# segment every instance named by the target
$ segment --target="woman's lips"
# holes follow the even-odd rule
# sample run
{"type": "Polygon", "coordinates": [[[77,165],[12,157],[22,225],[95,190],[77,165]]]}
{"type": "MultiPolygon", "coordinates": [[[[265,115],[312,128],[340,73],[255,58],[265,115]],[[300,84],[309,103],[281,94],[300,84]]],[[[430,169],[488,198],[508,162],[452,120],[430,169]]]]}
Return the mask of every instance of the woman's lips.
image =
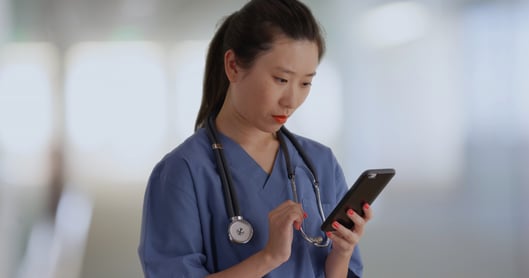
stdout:
{"type": "Polygon", "coordinates": [[[276,121],[276,122],[280,124],[284,124],[287,120],[288,117],[286,116],[278,115],[274,115],[273,117],[276,121]]]}

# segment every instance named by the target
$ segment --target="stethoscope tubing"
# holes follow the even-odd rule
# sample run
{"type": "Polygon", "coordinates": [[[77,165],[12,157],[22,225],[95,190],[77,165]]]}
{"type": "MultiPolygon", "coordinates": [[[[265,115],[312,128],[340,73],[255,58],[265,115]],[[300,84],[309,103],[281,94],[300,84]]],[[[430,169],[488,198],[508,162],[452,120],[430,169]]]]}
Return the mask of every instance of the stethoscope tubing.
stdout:
{"type": "MultiPolygon", "coordinates": [[[[232,226],[238,223],[244,226],[249,236],[240,241],[233,240],[233,234],[230,234],[230,239],[235,242],[240,243],[244,243],[248,242],[253,234],[253,229],[249,223],[240,215],[239,203],[235,191],[233,187],[233,183],[230,171],[226,167],[227,163],[223,152],[223,148],[218,139],[216,129],[213,121],[215,117],[209,117],[206,124],[207,133],[212,145],[214,152],[219,175],[221,179],[226,207],[229,216],[232,222],[230,226],[230,232],[232,226]]],[[[299,203],[295,179],[295,173],[293,169],[287,147],[282,135],[284,134],[294,146],[311,173],[313,180],[313,189],[316,196],[319,214],[323,222],[326,219],[323,211],[319,189],[319,183],[314,166],[311,162],[296,138],[286,127],[282,126],[277,134],[280,146],[284,153],[285,162],[287,169],[288,175],[291,185],[295,202],[299,203]]],[[[316,238],[307,236],[301,226],[300,230],[303,237],[308,241],[318,247],[327,247],[329,243],[328,237],[324,243],[321,237],[316,238]]]]}
{"type": "MultiPolygon", "coordinates": [[[[304,162],[307,166],[312,174],[313,178],[314,178],[313,182],[317,185],[319,184],[317,175],[315,169],[315,168],[305,152],[301,146],[298,141],[290,131],[284,126],[283,125],[280,129],[281,132],[286,135],[290,142],[292,143],[304,162]]],[[[293,174],[293,170],[291,168],[290,163],[287,163],[288,171],[290,172],[287,174],[291,175],[293,174]]]]}
{"type": "Polygon", "coordinates": [[[225,166],[226,165],[226,160],[222,150],[223,148],[218,139],[216,135],[216,129],[213,123],[213,117],[209,117],[206,130],[209,138],[212,143],[212,147],[215,154],[217,167],[219,167],[219,172],[222,184],[223,184],[224,197],[228,214],[231,219],[235,217],[240,216],[240,210],[238,205],[238,201],[236,193],[232,186],[233,182],[232,179],[231,174],[225,166]]]}

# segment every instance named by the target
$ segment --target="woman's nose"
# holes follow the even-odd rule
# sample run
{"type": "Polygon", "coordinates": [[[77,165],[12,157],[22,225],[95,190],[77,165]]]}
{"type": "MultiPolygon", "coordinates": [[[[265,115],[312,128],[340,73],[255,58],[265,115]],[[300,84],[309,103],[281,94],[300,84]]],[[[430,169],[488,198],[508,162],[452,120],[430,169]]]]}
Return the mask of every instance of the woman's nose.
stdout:
{"type": "Polygon", "coordinates": [[[283,93],[279,103],[283,106],[289,108],[293,108],[297,106],[298,98],[297,89],[293,86],[288,86],[288,87],[283,93]]]}

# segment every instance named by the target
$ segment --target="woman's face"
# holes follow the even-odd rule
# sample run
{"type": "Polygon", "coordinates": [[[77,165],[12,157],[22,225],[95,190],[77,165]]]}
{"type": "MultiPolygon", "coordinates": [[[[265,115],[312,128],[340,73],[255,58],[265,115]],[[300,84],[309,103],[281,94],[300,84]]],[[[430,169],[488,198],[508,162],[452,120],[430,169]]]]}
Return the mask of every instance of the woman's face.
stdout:
{"type": "Polygon", "coordinates": [[[248,124],[266,132],[274,132],[278,130],[304,101],[308,95],[311,87],[311,83],[319,63],[318,54],[318,48],[316,44],[307,40],[295,40],[284,37],[280,37],[275,40],[271,49],[258,56],[250,68],[246,69],[236,66],[237,70],[235,77],[230,79],[230,86],[228,96],[228,101],[234,110],[236,116],[248,124]]]}

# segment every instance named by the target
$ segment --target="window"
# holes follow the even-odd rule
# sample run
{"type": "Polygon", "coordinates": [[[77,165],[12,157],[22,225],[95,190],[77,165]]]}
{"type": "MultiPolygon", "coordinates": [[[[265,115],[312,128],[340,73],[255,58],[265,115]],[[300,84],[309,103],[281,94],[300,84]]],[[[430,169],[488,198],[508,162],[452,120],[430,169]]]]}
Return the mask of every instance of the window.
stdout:
{"type": "Polygon", "coordinates": [[[68,54],[66,61],[66,83],[65,90],[66,102],[67,168],[71,181],[76,182],[98,181],[107,182],[143,182],[164,150],[167,128],[167,93],[166,78],[163,65],[163,53],[158,45],[148,42],[120,42],[88,43],[75,45],[68,54]]]}
{"type": "Polygon", "coordinates": [[[52,45],[45,43],[13,43],[2,46],[0,54],[0,181],[13,185],[45,185],[48,179],[50,170],[49,155],[49,149],[52,143],[54,114],[53,114],[56,84],[53,83],[56,71],[56,50],[52,45]]]}

